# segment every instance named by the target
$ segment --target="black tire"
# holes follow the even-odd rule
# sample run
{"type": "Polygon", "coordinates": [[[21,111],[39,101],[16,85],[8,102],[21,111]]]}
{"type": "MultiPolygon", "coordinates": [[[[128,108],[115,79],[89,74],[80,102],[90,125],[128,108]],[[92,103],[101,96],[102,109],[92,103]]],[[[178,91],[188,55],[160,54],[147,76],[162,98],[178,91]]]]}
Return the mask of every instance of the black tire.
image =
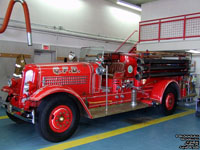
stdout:
{"type": "MultiPolygon", "coordinates": [[[[27,123],[25,121],[18,118],[6,111],[6,113],[9,118],[10,119],[14,122],[18,124],[20,124],[27,123]]],[[[9,96],[6,98],[6,102],[9,102],[10,97],[9,96]]]]}
{"type": "Polygon", "coordinates": [[[80,113],[78,108],[76,105],[66,94],[60,93],[61,94],[57,94],[49,96],[43,99],[37,110],[37,118],[36,125],[42,137],[47,140],[53,142],[60,142],[65,140],[72,136],[73,134],[76,130],[77,129],[80,118],[80,113]],[[61,112],[62,115],[60,115],[61,112]],[[65,122],[67,123],[62,123],[65,122]]]}
{"type": "Polygon", "coordinates": [[[177,103],[178,96],[177,98],[177,92],[173,85],[169,85],[165,91],[163,95],[162,102],[161,106],[160,104],[160,109],[161,113],[165,115],[169,115],[173,114],[176,109],[177,103]]]}

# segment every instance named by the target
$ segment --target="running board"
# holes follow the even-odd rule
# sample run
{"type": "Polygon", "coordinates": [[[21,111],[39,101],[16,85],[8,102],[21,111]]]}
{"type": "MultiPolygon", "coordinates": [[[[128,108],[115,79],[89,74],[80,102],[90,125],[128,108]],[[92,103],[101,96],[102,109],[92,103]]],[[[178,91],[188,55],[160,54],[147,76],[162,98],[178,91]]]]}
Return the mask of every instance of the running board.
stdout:
{"type": "Polygon", "coordinates": [[[133,107],[131,104],[132,103],[126,103],[120,104],[110,105],[108,106],[108,110],[106,113],[106,107],[102,107],[94,108],[89,109],[93,119],[95,118],[99,118],[102,117],[116,114],[126,112],[135,110],[145,108],[150,106],[148,104],[140,103],[142,102],[137,102],[137,105],[133,107]]]}

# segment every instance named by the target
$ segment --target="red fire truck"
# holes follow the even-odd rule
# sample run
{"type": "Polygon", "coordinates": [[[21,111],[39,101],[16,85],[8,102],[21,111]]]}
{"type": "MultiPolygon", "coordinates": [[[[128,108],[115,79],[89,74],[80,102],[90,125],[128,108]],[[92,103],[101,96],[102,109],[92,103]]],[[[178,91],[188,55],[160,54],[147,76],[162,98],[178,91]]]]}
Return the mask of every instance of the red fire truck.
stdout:
{"type": "Polygon", "coordinates": [[[161,111],[166,115],[172,114],[175,110],[177,101],[186,95],[185,81],[189,72],[189,61],[186,57],[186,54],[174,54],[176,59],[166,59],[152,53],[143,53],[105,53],[98,56],[98,61],[94,62],[53,63],[45,64],[29,64],[24,67],[22,78],[13,78],[9,81],[8,86],[3,86],[2,91],[7,92],[8,96],[6,100],[0,102],[7,108],[6,112],[10,119],[18,123],[25,121],[35,124],[44,138],[50,141],[57,142],[62,141],[70,137],[78,127],[80,116],[84,116],[93,119],[119,113],[126,112],[156,105],[160,105],[161,111]]]}
{"type": "MultiPolygon", "coordinates": [[[[35,124],[44,138],[53,142],[57,142],[65,140],[71,136],[77,129],[79,122],[80,116],[84,116],[92,119],[110,115],[158,105],[163,113],[166,115],[172,114],[176,108],[177,101],[186,96],[186,83],[189,72],[189,60],[186,53],[144,52],[135,52],[133,53],[105,53],[97,55],[98,60],[94,62],[84,62],[40,64],[30,64],[26,65],[21,78],[13,78],[9,80],[8,85],[3,87],[2,91],[7,92],[8,96],[6,100],[0,100],[0,104],[6,108],[6,113],[10,119],[18,123],[25,121],[35,124]]],[[[31,45],[31,31],[30,22],[27,4],[24,0],[10,0],[10,3],[0,33],[4,32],[7,26],[14,4],[17,2],[21,3],[24,9],[27,29],[28,44],[31,45]]]]}

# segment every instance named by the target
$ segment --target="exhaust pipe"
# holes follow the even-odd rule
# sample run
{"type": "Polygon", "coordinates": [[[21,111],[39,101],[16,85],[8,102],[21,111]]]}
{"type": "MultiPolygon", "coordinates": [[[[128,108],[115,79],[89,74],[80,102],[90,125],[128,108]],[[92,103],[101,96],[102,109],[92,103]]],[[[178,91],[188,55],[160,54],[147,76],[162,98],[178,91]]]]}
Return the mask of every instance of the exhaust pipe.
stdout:
{"type": "Polygon", "coordinates": [[[28,7],[26,2],[24,1],[26,0],[10,0],[10,2],[8,6],[6,14],[1,28],[0,29],[0,33],[6,32],[5,31],[7,28],[10,18],[13,8],[16,2],[17,2],[21,3],[22,7],[23,7],[25,19],[26,25],[27,38],[28,46],[32,46],[32,39],[31,28],[30,17],[28,7]]]}

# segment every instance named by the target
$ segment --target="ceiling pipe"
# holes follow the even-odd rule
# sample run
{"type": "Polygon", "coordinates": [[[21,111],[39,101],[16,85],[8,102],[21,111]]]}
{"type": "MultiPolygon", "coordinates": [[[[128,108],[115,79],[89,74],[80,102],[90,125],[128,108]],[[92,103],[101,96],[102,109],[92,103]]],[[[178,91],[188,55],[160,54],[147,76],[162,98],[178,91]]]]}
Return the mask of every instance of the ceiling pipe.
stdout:
{"type": "Polygon", "coordinates": [[[26,0],[10,0],[10,2],[8,6],[6,14],[2,25],[0,29],[0,33],[6,32],[4,31],[7,29],[11,14],[14,6],[16,2],[18,2],[22,5],[24,12],[25,19],[26,25],[27,38],[28,46],[31,46],[32,45],[32,41],[31,26],[30,20],[29,11],[27,4],[25,1],[26,0]]]}
{"type": "MultiPolygon", "coordinates": [[[[55,34],[61,36],[71,36],[81,38],[85,38],[94,40],[98,40],[106,42],[115,42],[120,43],[124,42],[124,39],[120,38],[112,37],[101,35],[99,35],[88,33],[76,31],[64,29],[63,27],[59,26],[53,26],[38,24],[32,23],[32,31],[44,33],[49,34],[55,34]]],[[[8,25],[8,27],[16,29],[26,29],[20,25],[23,25],[24,23],[25,22],[14,20],[10,20],[11,24],[12,23],[14,24],[8,25]],[[19,26],[17,25],[15,24],[19,24],[19,26]]],[[[137,41],[131,40],[130,40],[125,43],[127,44],[132,44],[137,41]]],[[[0,20],[3,20],[3,18],[0,18],[0,20]]]]}

